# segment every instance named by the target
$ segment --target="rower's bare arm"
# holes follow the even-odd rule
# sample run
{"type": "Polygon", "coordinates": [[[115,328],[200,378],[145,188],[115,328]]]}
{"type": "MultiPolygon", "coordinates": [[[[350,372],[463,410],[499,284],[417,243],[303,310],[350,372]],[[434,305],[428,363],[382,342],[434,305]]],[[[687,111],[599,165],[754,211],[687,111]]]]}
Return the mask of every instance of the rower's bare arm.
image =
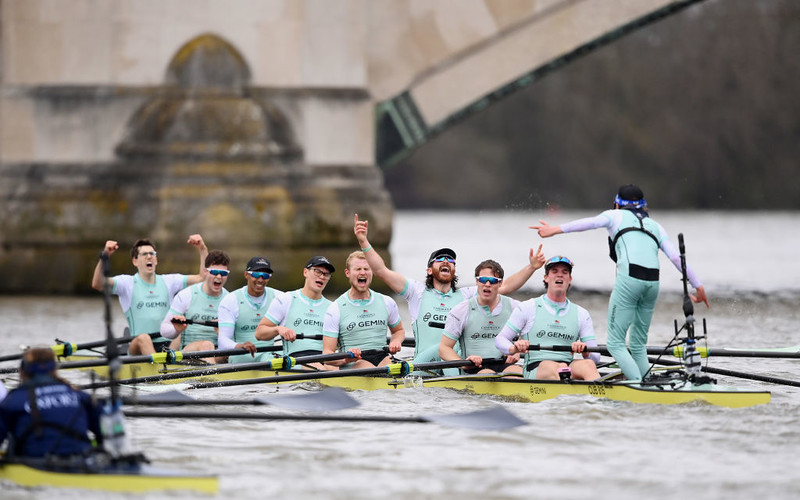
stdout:
{"type": "Polygon", "coordinates": [[[405,338],[405,331],[401,320],[396,326],[390,328],[391,336],[389,346],[389,350],[391,354],[395,354],[401,350],[403,342],[405,338]]]}
{"type": "MultiPolygon", "coordinates": [[[[338,339],[333,337],[323,336],[323,354],[332,354],[338,352],[338,339]]],[[[336,366],[341,366],[354,360],[352,359],[346,359],[342,360],[332,360],[323,362],[327,365],[336,366]]]]}
{"type": "Polygon", "coordinates": [[[560,226],[551,226],[543,220],[539,220],[540,225],[536,226],[529,226],[529,228],[537,230],[540,237],[545,238],[550,237],[563,232],[560,226]]]}
{"type": "MultiPolygon", "coordinates": [[[[93,274],[92,283],[92,288],[99,291],[104,291],[104,279],[102,262],[99,258],[93,274]]],[[[103,251],[109,258],[119,247],[118,242],[112,240],[108,240],[105,245],[103,251]]],[[[109,285],[113,286],[114,283],[113,278],[109,277],[109,285]]]]}
{"type": "Polygon", "coordinates": [[[456,353],[454,349],[456,341],[447,336],[443,334],[440,341],[439,350],[439,355],[441,359],[446,361],[461,360],[462,358],[456,353]]]}
{"type": "Polygon", "coordinates": [[[514,274],[504,279],[499,289],[499,293],[506,295],[517,291],[529,280],[536,270],[540,268],[544,265],[546,259],[542,251],[542,245],[541,243],[535,253],[532,247],[529,252],[529,263],[514,274]]]}
{"type": "Polygon", "coordinates": [[[197,248],[199,255],[199,267],[198,274],[188,276],[187,281],[187,286],[193,285],[202,281],[205,279],[205,260],[208,255],[208,249],[201,235],[199,234],[193,234],[188,238],[187,243],[197,248]]]}
{"type": "Polygon", "coordinates": [[[274,323],[265,317],[260,320],[260,321],[255,332],[255,336],[257,340],[261,340],[265,341],[274,339],[279,333],[278,328],[274,323]]]}
{"type": "Polygon", "coordinates": [[[377,251],[373,249],[368,239],[368,220],[359,220],[357,213],[354,218],[354,232],[362,250],[366,249],[364,252],[368,263],[374,274],[387,284],[395,293],[401,293],[405,287],[406,283],[406,278],[401,274],[388,268],[383,259],[377,251]]]}

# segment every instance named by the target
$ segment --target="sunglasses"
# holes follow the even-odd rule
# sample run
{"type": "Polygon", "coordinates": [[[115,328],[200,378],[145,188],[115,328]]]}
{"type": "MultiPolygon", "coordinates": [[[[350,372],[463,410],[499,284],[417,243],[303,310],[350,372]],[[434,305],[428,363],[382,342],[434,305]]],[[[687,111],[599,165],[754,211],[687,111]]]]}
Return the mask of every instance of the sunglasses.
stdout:
{"type": "Polygon", "coordinates": [[[255,279],[262,279],[267,280],[271,278],[271,273],[267,272],[247,271],[247,273],[255,279]]]}
{"type": "Polygon", "coordinates": [[[323,271],[317,268],[312,268],[309,269],[311,269],[317,277],[326,278],[330,278],[332,273],[323,271]]]}
{"type": "Polygon", "coordinates": [[[148,251],[146,252],[142,252],[137,255],[141,256],[145,256],[143,257],[151,256],[155,257],[157,256],[157,252],[153,251],[148,251]]]}
{"type": "Polygon", "coordinates": [[[571,260],[566,257],[562,256],[556,256],[551,258],[547,261],[547,265],[559,263],[563,263],[568,265],[570,266],[574,266],[574,265],[571,260]]]}
{"type": "Polygon", "coordinates": [[[211,269],[207,268],[208,273],[212,275],[213,276],[218,276],[227,277],[231,271],[227,270],[215,269],[211,269]]]}
{"type": "Polygon", "coordinates": [[[498,284],[501,280],[501,278],[494,277],[490,276],[477,276],[475,277],[478,282],[482,284],[488,284],[486,283],[493,285],[498,284]]]}
{"type": "Polygon", "coordinates": [[[434,259],[433,258],[433,262],[447,262],[453,264],[455,263],[455,259],[453,259],[449,257],[438,257],[434,259]]]}

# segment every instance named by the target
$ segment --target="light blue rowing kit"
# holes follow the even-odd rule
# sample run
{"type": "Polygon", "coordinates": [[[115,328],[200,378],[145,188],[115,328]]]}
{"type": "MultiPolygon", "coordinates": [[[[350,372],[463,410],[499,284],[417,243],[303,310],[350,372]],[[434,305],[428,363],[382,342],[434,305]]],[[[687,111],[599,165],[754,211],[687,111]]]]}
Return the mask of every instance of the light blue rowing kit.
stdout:
{"type": "MultiPolygon", "coordinates": [[[[168,311],[171,303],[176,294],[187,286],[188,277],[180,274],[155,275],[155,284],[147,284],[138,273],[134,275],[120,275],[113,278],[114,282],[112,293],[117,295],[129,326],[130,334],[134,337],[140,334],[156,333],[160,331],[160,325],[168,311]]],[[[169,343],[169,339],[160,336],[153,339],[153,343],[169,343]]]]}
{"type": "MultiPolygon", "coordinates": [[[[187,288],[178,293],[170,308],[171,316],[183,315],[187,319],[197,322],[216,321],[218,317],[218,307],[223,298],[229,293],[223,288],[219,296],[214,297],[206,294],[202,288],[204,283],[200,282],[187,288]]],[[[216,347],[218,340],[218,336],[215,327],[198,324],[189,324],[181,335],[181,350],[190,343],[196,341],[206,340],[212,342],[216,347]]]]}
{"type": "Polygon", "coordinates": [[[389,297],[380,293],[370,290],[370,298],[362,300],[349,299],[349,290],[335,300],[327,309],[324,320],[323,336],[337,338],[340,352],[344,352],[354,348],[359,348],[363,350],[382,349],[387,345],[387,334],[390,328],[397,326],[401,322],[396,302],[389,297]]]}
{"type": "MultiPolygon", "coordinates": [[[[597,346],[596,338],[588,311],[568,300],[562,303],[557,303],[549,299],[546,295],[527,300],[514,310],[494,343],[501,352],[507,354],[515,337],[526,340],[532,345],[555,346],[571,346],[573,342],[581,341],[592,347],[597,346]]],[[[536,378],[537,363],[548,360],[570,364],[574,360],[571,352],[547,350],[529,350],[524,358],[525,378],[536,378]]],[[[599,353],[592,353],[589,358],[596,363],[601,359],[599,353]]]]}
{"type": "MultiPolygon", "coordinates": [[[[434,288],[428,288],[424,283],[407,279],[406,284],[400,295],[408,301],[412,329],[415,339],[414,363],[440,361],[438,351],[448,314],[455,305],[476,295],[477,291],[477,286],[460,288],[455,291],[451,288],[446,294],[434,288]]],[[[460,345],[457,349],[460,353],[460,345]]]]}
{"type": "MultiPolygon", "coordinates": [[[[302,334],[306,336],[316,336],[322,334],[325,314],[332,302],[323,296],[319,299],[312,299],[302,294],[302,289],[298,289],[275,300],[267,313],[267,317],[273,324],[290,328],[297,334],[302,334]]],[[[322,354],[323,346],[323,340],[305,339],[297,339],[293,342],[283,341],[283,355],[291,355],[296,352],[307,351],[317,351],[322,354]]]]}
{"type": "MultiPolygon", "coordinates": [[[[234,349],[237,344],[242,344],[249,341],[257,347],[261,347],[273,345],[273,341],[260,341],[255,338],[255,331],[261,320],[265,316],[277,293],[281,293],[272,288],[265,287],[265,292],[259,297],[254,297],[249,294],[246,285],[225,296],[220,303],[218,312],[219,322],[218,348],[223,349],[234,349]]],[[[249,354],[233,355],[228,358],[228,363],[246,363],[270,360],[273,356],[273,352],[260,352],[253,356],[249,354]]]]}
{"type": "Polygon", "coordinates": [[[495,344],[495,339],[519,302],[506,296],[500,295],[498,305],[492,310],[487,306],[480,305],[477,301],[477,297],[473,297],[456,305],[449,313],[445,328],[444,335],[460,344],[463,359],[474,354],[485,359],[492,359],[505,358],[504,354],[498,350],[495,344]]]}
{"type": "MultiPolygon", "coordinates": [[[[604,227],[608,229],[612,259],[616,255],[616,282],[609,301],[607,348],[628,379],[640,379],[650,368],[646,350],[648,332],[659,290],[659,272],[658,249],[662,250],[681,273],[680,255],[668,237],[663,227],[648,216],[645,210],[624,208],[608,210],[595,217],[578,220],[561,225],[562,232],[566,233],[604,227]],[[626,336],[630,327],[630,353],[626,347],[626,336]]],[[[693,287],[697,288],[702,285],[691,267],[687,265],[687,276],[693,287]]]]}

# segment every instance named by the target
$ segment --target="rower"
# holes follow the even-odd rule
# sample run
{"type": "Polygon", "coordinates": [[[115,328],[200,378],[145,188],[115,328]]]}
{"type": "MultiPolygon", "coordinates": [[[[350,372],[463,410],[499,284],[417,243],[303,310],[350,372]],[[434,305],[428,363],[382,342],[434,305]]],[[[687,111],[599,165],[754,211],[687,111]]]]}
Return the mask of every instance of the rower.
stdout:
{"type": "MultiPolygon", "coordinates": [[[[218,250],[211,250],[205,260],[206,274],[204,281],[187,288],[177,294],[161,324],[160,331],[165,338],[176,339],[169,348],[186,352],[195,351],[206,351],[216,349],[218,336],[216,327],[205,325],[201,323],[217,320],[219,304],[228,293],[224,286],[228,278],[230,259],[225,252],[218,250]]],[[[213,358],[202,358],[210,364],[225,362],[225,358],[213,358]]]]}
{"type": "Polygon", "coordinates": [[[521,374],[523,369],[515,363],[520,359],[519,354],[505,355],[494,346],[494,339],[519,301],[498,293],[505,274],[502,266],[494,260],[485,260],[475,268],[475,277],[477,288],[477,295],[458,304],[449,313],[439,347],[439,354],[442,360],[450,361],[462,359],[472,361],[474,366],[462,368],[462,371],[468,374],[512,373],[521,374]],[[463,358],[455,351],[456,342],[460,345],[463,358]]]}
{"type": "Polygon", "coordinates": [[[29,348],[23,356],[20,368],[21,384],[9,392],[0,405],[0,443],[9,438],[8,456],[35,457],[82,455],[93,448],[89,435],[90,430],[96,440],[102,440],[100,429],[100,409],[88,394],[74,389],[56,374],[56,364],[54,352],[48,347],[29,348]]]}
{"type": "Polygon", "coordinates": [[[600,377],[596,365],[600,359],[599,353],[588,354],[586,347],[596,347],[597,343],[591,318],[587,310],[568,300],[566,294],[571,285],[573,264],[567,257],[555,256],[548,260],[545,269],[544,285],[547,293],[539,297],[527,300],[514,310],[495,340],[496,347],[504,353],[513,354],[524,353],[525,378],[557,380],[561,377],[560,373],[567,373],[564,377],[580,380],[594,380],[600,377]],[[550,345],[571,346],[571,352],[548,350],[528,350],[534,342],[550,345]],[[583,357],[572,359],[578,354],[583,357]]]}
{"type": "MultiPolygon", "coordinates": [[[[279,335],[283,340],[283,356],[302,357],[322,354],[324,341],[308,337],[322,336],[324,315],[331,302],[322,294],[336,268],[325,256],[314,256],[307,263],[303,270],[304,282],[303,287],[276,298],[258,325],[255,336],[259,341],[272,340],[279,335]],[[297,333],[302,333],[305,338],[297,339],[297,333]]],[[[310,368],[335,370],[339,367],[320,363],[308,363],[310,368]]]]}
{"type": "Polygon", "coordinates": [[[332,354],[340,348],[342,352],[351,351],[357,360],[351,364],[346,360],[330,361],[326,363],[336,366],[346,365],[347,368],[365,368],[388,365],[392,358],[384,353],[362,357],[360,351],[370,349],[383,349],[386,345],[387,327],[391,334],[388,353],[395,354],[400,351],[405,335],[397,304],[392,298],[370,289],[373,273],[363,251],[355,251],[349,255],[346,261],[345,275],[349,278],[351,287],[331,304],[325,313],[323,329],[323,354],[332,354]]]}
{"type": "MultiPolygon", "coordinates": [[[[130,252],[132,263],[137,269],[136,275],[120,275],[104,278],[101,258],[96,265],[92,280],[92,288],[104,292],[106,279],[112,288],[111,293],[117,295],[133,339],[128,346],[129,353],[133,355],[143,354],[148,355],[169,347],[170,340],[163,337],[150,338],[150,334],[159,332],[161,322],[176,294],[184,288],[203,281],[205,272],[204,261],[208,254],[208,250],[200,234],[192,234],[186,242],[198,249],[200,260],[198,274],[193,275],[171,274],[161,275],[155,273],[158,262],[156,247],[152,240],[140,239],[135,242],[130,252]]],[[[108,240],[100,254],[109,257],[119,248],[118,241],[108,240]]]]}
{"type": "Polygon", "coordinates": [[[267,286],[273,273],[270,262],[265,257],[255,256],[248,261],[244,274],[246,285],[232,292],[222,299],[219,306],[219,325],[218,348],[223,349],[246,349],[249,354],[233,355],[228,358],[229,363],[241,363],[261,361],[265,361],[273,357],[271,352],[256,353],[256,348],[273,344],[256,338],[256,331],[259,324],[264,318],[271,305],[277,297],[282,296],[283,292],[267,286]]]}
{"type": "MultiPolygon", "coordinates": [[[[368,240],[368,220],[359,220],[357,213],[354,219],[354,232],[359,243],[373,272],[395,292],[407,300],[413,333],[415,338],[415,350],[414,363],[439,361],[439,346],[448,313],[457,304],[476,295],[478,291],[478,287],[472,286],[457,289],[456,262],[456,252],[449,248],[441,248],[433,251],[427,259],[426,280],[422,282],[408,278],[387,267],[382,257],[372,247],[368,240]]],[[[500,284],[499,293],[508,294],[515,292],[532,276],[535,271],[545,265],[541,244],[536,253],[530,248],[528,264],[500,284]]]]}

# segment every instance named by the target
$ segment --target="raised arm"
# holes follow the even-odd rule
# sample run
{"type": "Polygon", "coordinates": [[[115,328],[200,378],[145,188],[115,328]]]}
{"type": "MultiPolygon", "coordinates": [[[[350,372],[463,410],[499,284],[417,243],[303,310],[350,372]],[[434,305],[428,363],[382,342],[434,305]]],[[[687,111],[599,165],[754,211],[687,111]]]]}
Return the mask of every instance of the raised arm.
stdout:
{"type": "Polygon", "coordinates": [[[187,286],[188,286],[204,281],[206,272],[205,269],[205,260],[208,255],[208,249],[201,235],[199,234],[192,234],[186,242],[198,249],[199,255],[199,267],[198,274],[187,276],[187,286]]]}
{"type": "MultiPolygon", "coordinates": [[[[103,272],[102,260],[98,258],[98,262],[95,268],[92,280],[92,288],[99,291],[103,291],[105,283],[103,272]]],[[[103,251],[109,258],[119,247],[118,242],[112,240],[108,240],[105,245],[103,251]]],[[[111,286],[114,284],[113,278],[109,277],[108,279],[111,286]]]]}
{"type": "Polygon", "coordinates": [[[499,293],[506,295],[515,292],[521,288],[533,274],[538,269],[544,265],[546,259],[542,251],[542,245],[540,244],[536,252],[531,247],[529,255],[529,263],[513,275],[506,277],[503,281],[499,289],[499,293]]]}
{"type": "Polygon", "coordinates": [[[368,220],[359,220],[357,213],[354,217],[354,232],[362,251],[364,251],[367,261],[371,268],[374,274],[387,284],[395,293],[401,293],[406,285],[406,278],[401,274],[388,268],[383,259],[377,251],[373,249],[368,240],[368,220]]]}
{"type": "Polygon", "coordinates": [[[540,237],[545,238],[550,237],[563,232],[560,226],[551,226],[543,220],[539,220],[540,225],[536,226],[530,226],[528,228],[537,230],[540,237]]]}

